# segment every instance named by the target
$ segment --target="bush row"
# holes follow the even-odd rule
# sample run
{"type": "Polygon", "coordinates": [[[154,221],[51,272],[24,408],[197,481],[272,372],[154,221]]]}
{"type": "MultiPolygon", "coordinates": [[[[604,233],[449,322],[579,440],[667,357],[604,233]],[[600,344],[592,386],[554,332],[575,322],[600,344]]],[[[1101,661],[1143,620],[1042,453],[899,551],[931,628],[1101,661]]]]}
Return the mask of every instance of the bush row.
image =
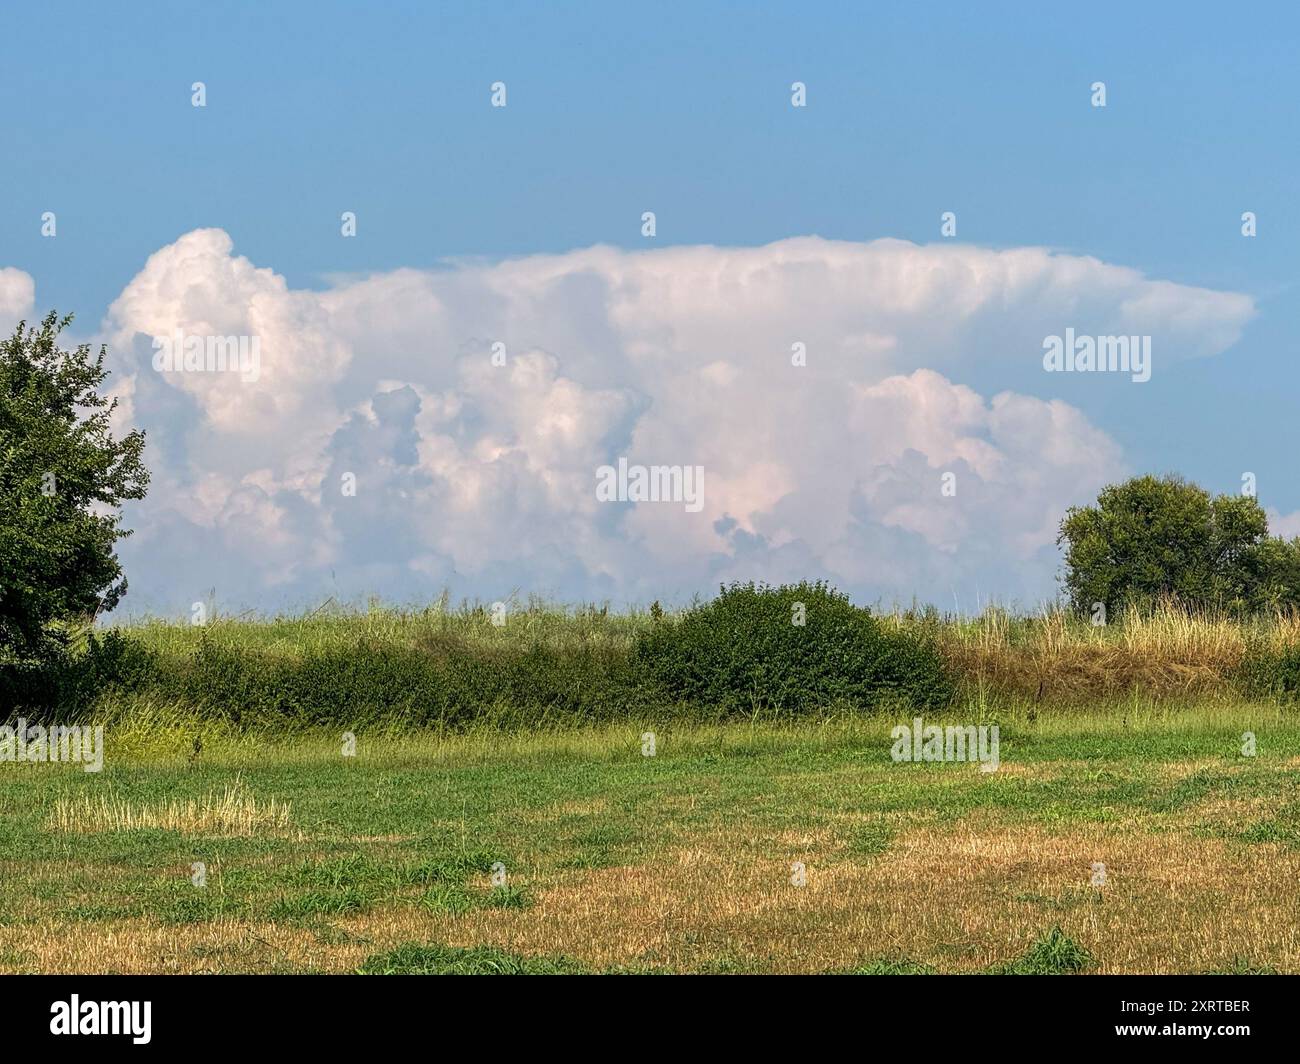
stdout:
{"type": "Polygon", "coordinates": [[[450,634],[425,647],[401,646],[360,638],[354,643],[282,652],[242,648],[205,639],[187,656],[161,655],[119,630],[91,638],[84,653],[64,655],[42,666],[0,668],[0,706],[32,715],[91,713],[109,695],[183,704],[206,716],[245,726],[353,725],[388,721],[461,728],[486,721],[523,725],[574,723],[667,714],[717,719],[756,712],[804,714],[837,704],[869,709],[886,702],[933,708],[950,701],[954,687],[932,638],[886,625],[822,583],[777,587],[738,583],[674,619],[655,612],[655,621],[628,644],[589,641],[560,646],[540,642],[487,646],[450,634]]]}
{"type": "MultiPolygon", "coordinates": [[[[822,582],[779,586],[733,584],[712,600],[669,618],[657,609],[626,638],[604,638],[598,629],[572,628],[558,641],[527,626],[488,641],[451,628],[414,644],[366,635],[361,623],[355,639],[314,644],[293,641],[254,647],[206,632],[190,650],[159,652],[127,629],[92,635],[81,653],[62,652],[42,665],[0,665],[0,721],[16,715],[69,722],[133,701],[175,706],[239,726],[351,726],[388,723],[461,729],[480,724],[526,727],[633,719],[721,720],[733,717],[813,714],[825,709],[941,709],[971,687],[969,670],[985,668],[940,645],[945,631],[935,616],[904,624],[877,618],[822,582]]],[[[1300,697],[1300,646],[1252,636],[1223,680],[1248,697],[1293,701],[1300,697]]]]}

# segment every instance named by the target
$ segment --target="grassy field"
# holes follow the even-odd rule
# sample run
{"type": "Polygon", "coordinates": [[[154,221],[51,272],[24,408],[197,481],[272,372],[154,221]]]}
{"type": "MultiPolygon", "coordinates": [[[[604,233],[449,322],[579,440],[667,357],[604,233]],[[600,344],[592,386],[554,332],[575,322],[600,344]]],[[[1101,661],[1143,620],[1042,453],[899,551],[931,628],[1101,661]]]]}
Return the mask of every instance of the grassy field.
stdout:
{"type": "Polygon", "coordinates": [[[358,730],[355,756],[343,757],[340,731],[264,732],[230,729],[197,728],[139,718],[108,727],[105,769],[96,775],[73,765],[0,765],[0,972],[349,972],[353,971],[894,972],[1300,972],[1300,720],[1283,705],[1222,697],[1175,705],[1137,694],[1076,711],[1033,698],[972,718],[970,701],[954,720],[995,719],[1001,726],[1001,768],[990,773],[968,763],[896,764],[888,731],[903,715],[831,715],[809,724],[657,725],[654,757],[643,756],[642,725],[631,722],[541,733],[482,730],[466,735],[358,730]],[[1257,754],[1242,756],[1244,732],[1256,734],[1257,754]],[[206,886],[193,884],[195,861],[206,866],[206,886]]]}

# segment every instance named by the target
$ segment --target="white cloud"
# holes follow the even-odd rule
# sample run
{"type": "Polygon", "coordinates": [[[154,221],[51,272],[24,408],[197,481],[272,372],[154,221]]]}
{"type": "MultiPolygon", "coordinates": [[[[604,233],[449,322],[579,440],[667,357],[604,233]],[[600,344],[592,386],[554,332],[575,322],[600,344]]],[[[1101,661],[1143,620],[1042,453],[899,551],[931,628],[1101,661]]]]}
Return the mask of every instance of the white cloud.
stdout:
{"type": "Polygon", "coordinates": [[[123,551],[140,605],[178,610],[213,583],[227,600],[266,603],[270,594],[431,595],[443,587],[492,600],[516,589],[564,598],[676,599],[732,578],[829,578],[864,599],[1050,596],[1060,514],[1126,471],[1118,446],[1069,403],[1007,392],[1006,384],[1041,365],[1042,336],[1063,331],[1151,334],[1160,366],[1224,350],[1254,313],[1249,297],[1148,280],[1133,270],[1035,248],[997,250],[883,240],[863,245],[802,237],[758,248],[685,247],[636,252],[607,248],[337,280],[323,292],[290,289],[282,277],[235,254],[225,232],[201,229],[156,252],[113,305],[103,328],[114,346],[116,378],[135,422],[150,430],[151,499],[132,512],[140,533],[123,551]],[[175,331],[262,336],[263,374],[255,384],[209,374],[158,375],[149,367],[150,337],[175,331]],[[703,465],[706,497],[700,513],[669,504],[601,504],[595,498],[595,469],[624,455],[633,463],[703,465]],[[807,366],[790,365],[793,343],[806,344],[807,366]],[[955,473],[956,496],[940,493],[943,473],[955,473]],[[345,472],[357,477],[355,498],[339,490],[345,472]],[[495,341],[506,344],[506,366],[491,363],[495,341]]]}
{"type": "Polygon", "coordinates": [[[31,318],[35,301],[35,282],[27,273],[12,267],[0,268],[0,334],[8,335],[19,321],[31,318]]]}
{"type": "Polygon", "coordinates": [[[219,229],[194,230],[154,254],[109,309],[108,334],[115,346],[141,345],[152,353],[152,338],[174,335],[257,338],[261,361],[257,386],[251,386],[234,372],[169,373],[165,382],[195,399],[211,428],[222,432],[262,436],[314,429],[321,405],[330,403],[330,387],[346,366],[350,352],[330,328],[329,317],[316,293],[291,291],[282,277],[233,253],[231,237],[219,229]]]}
{"type": "Polygon", "coordinates": [[[1266,510],[1269,534],[1275,536],[1290,540],[1300,536],[1300,510],[1287,514],[1283,514],[1275,508],[1269,506],[1266,510]]]}

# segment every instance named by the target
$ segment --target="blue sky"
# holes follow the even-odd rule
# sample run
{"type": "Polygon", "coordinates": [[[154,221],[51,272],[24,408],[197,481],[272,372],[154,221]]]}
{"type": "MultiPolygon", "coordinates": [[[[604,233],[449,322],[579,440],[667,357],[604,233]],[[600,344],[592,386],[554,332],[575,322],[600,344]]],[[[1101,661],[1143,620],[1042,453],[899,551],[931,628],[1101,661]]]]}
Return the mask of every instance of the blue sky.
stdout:
{"type": "MultiPolygon", "coordinates": [[[[1300,510],[1295,396],[1296,266],[1300,16],[1293,5],[1086,4],[225,4],[38,4],[6,12],[7,59],[0,69],[0,125],[7,158],[0,184],[0,263],[34,278],[37,309],[75,310],[83,334],[123,336],[105,317],[150,256],[195,229],[223,229],[238,255],[277,273],[291,290],[327,291],[345,280],[405,269],[445,271],[458,259],[497,261],[604,245],[639,253],[641,211],[657,212],[656,249],[703,244],[751,248],[802,236],[865,243],[882,238],[937,244],[941,211],[958,213],[958,242],[994,250],[1039,247],[1133,269],[1154,280],[1250,296],[1255,311],[1232,344],[1208,357],[1162,360],[1146,386],[1045,375],[1036,344],[1002,359],[977,355],[944,363],[945,379],[988,398],[1000,391],[1069,403],[1120,448],[1127,471],[1179,471],[1218,491],[1237,491],[1243,470],[1257,473],[1261,501],[1285,515],[1300,510]],[[339,239],[339,212],[358,212],[358,238],[339,239]],[[509,107],[488,107],[489,85],[506,82],[509,107]],[[40,214],[57,212],[58,239],[41,237],[40,214]],[[790,107],[791,82],[807,83],[808,107],[790,107]],[[206,82],[208,107],[190,107],[191,82],[206,82]],[[1091,82],[1107,84],[1107,107],[1089,106],[1091,82]],[[1260,235],[1244,239],[1239,218],[1256,211],[1260,235]]],[[[601,587],[557,578],[551,590],[593,593],[601,587]]]]}

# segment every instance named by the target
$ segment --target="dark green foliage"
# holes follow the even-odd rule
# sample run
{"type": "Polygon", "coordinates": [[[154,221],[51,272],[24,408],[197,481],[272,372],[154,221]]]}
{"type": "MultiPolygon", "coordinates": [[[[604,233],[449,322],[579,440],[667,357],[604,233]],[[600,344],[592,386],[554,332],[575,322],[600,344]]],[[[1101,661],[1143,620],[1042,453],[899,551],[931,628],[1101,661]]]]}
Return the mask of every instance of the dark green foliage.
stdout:
{"type": "Polygon", "coordinates": [[[1110,614],[1131,603],[1143,606],[1165,598],[1193,608],[1248,612],[1300,605],[1300,540],[1268,539],[1266,514],[1255,498],[1242,495],[1211,496],[1207,491],[1176,476],[1142,476],[1102,490],[1095,506],[1070,508],[1061,524],[1057,544],[1065,544],[1065,588],[1073,606],[1086,613],[1102,602],[1110,614]]]}
{"type": "Polygon", "coordinates": [[[882,623],[823,582],[776,586],[737,583],[723,589],[715,600],[687,611],[677,622],[657,624],[641,635],[636,650],[637,660],[652,681],[673,699],[742,710],[807,711],[842,701],[864,708],[889,700],[904,700],[917,707],[941,707],[951,699],[953,689],[936,645],[924,637],[882,623]]]}
{"type": "Polygon", "coordinates": [[[101,634],[89,633],[84,651],[74,654],[66,647],[54,645],[48,646],[46,660],[39,662],[29,661],[0,664],[0,709],[22,712],[33,723],[49,719],[56,713],[64,723],[75,720],[93,710],[99,697],[109,691],[125,693],[142,690],[157,682],[157,657],[139,642],[114,629],[101,634]]]}
{"type": "Polygon", "coordinates": [[[1250,644],[1234,679],[1239,687],[1248,695],[1256,697],[1269,697],[1284,701],[1294,701],[1300,697],[1300,646],[1275,647],[1257,639],[1250,644]]]}
{"type": "Polygon", "coordinates": [[[641,689],[626,650],[618,647],[526,645],[506,651],[451,637],[429,647],[396,646],[359,639],[354,643],[313,647],[292,655],[204,640],[188,656],[163,658],[128,635],[114,630],[90,637],[82,654],[55,649],[44,662],[0,663],[0,707],[23,710],[33,722],[57,708],[65,720],[91,707],[100,695],[140,691],[243,726],[355,725],[377,723],[463,728],[490,720],[504,726],[591,722],[625,716],[647,705],[647,693],[641,689]]]}
{"type": "Polygon", "coordinates": [[[356,725],[373,722],[399,722],[413,726],[433,725],[457,729],[490,720],[523,725],[609,720],[643,703],[625,654],[593,647],[561,648],[539,644],[506,651],[450,639],[433,648],[405,647],[366,642],[314,648],[296,656],[203,643],[188,661],[158,678],[160,693],[241,725],[356,725]]]}
{"type": "Polygon", "coordinates": [[[1247,560],[1247,569],[1250,578],[1248,604],[1252,610],[1273,612],[1300,607],[1300,536],[1291,540],[1271,537],[1263,539],[1247,560]]]}
{"type": "Polygon", "coordinates": [[[143,498],[149,477],[141,462],[144,434],[135,431],[116,441],[110,433],[110,418],[115,405],[97,391],[107,377],[104,348],[94,357],[86,344],[71,352],[58,347],[58,335],[72,320],[51,313],[36,327],[18,326],[12,337],[0,343],[0,662],[24,663],[54,656],[67,640],[63,625],[114,608],[127,589],[113,546],[127,534],[116,511],[122,500],[143,498]]]}

